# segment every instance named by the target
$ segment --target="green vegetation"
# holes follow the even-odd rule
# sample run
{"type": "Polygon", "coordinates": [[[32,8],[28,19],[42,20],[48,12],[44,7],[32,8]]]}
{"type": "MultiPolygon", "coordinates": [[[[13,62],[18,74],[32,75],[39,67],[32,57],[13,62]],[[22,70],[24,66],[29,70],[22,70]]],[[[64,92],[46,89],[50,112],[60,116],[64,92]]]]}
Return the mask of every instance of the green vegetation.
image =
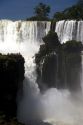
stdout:
{"type": "Polygon", "coordinates": [[[46,18],[48,18],[50,11],[50,6],[45,5],[47,4],[39,3],[35,8],[35,13],[37,17],[46,18]]]}
{"type": "Polygon", "coordinates": [[[27,18],[27,22],[28,20],[35,21],[50,21],[55,22],[61,20],[83,20],[83,1],[80,0],[78,3],[68,8],[61,12],[56,12],[53,17],[53,19],[51,19],[49,18],[49,14],[51,9],[50,6],[47,5],[43,3],[39,3],[34,9],[34,13],[35,15],[33,17],[27,18]]]}
{"type": "Polygon", "coordinates": [[[57,51],[59,47],[60,49],[60,45],[61,45],[58,39],[57,33],[53,31],[49,31],[47,35],[48,36],[46,36],[43,38],[44,44],[40,46],[40,49],[38,54],[36,54],[36,63],[40,62],[41,58],[43,58],[45,55],[50,53],[56,50],[57,51]]]}
{"type": "Polygon", "coordinates": [[[35,16],[32,17],[27,19],[27,20],[31,20],[36,21],[34,20],[41,21],[45,21],[49,20],[48,15],[49,17],[50,10],[50,6],[47,5],[42,3],[39,3],[34,9],[35,16]]]}
{"type": "Polygon", "coordinates": [[[57,54],[57,52],[62,53],[64,52],[67,53],[65,52],[70,53],[78,53],[82,51],[83,50],[83,46],[81,42],[73,40],[69,41],[68,41],[65,43],[64,43],[61,45],[56,32],[52,31],[49,31],[47,35],[43,38],[44,44],[40,46],[40,50],[39,51],[37,55],[36,53],[36,63],[39,63],[41,60],[43,58],[48,54],[52,52],[56,52],[57,54]]]}
{"type": "Polygon", "coordinates": [[[50,47],[51,48],[55,48],[59,46],[60,44],[60,42],[59,42],[57,33],[53,31],[49,31],[47,35],[43,38],[43,40],[46,46],[50,47]]]}
{"type": "Polygon", "coordinates": [[[22,86],[24,78],[24,58],[19,54],[12,54],[4,55],[0,54],[0,112],[4,112],[2,113],[7,117],[5,118],[9,119],[13,117],[17,117],[16,116],[17,107],[16,100],[18,89],[20,89],[22,86]]]}
{"type": "Polygon", "coordinates": [[[61,12],[56,12],[54,15],[53,19],[57,21],[62,20],[69,20],[67,19],[72,20],[83,20],[83,5],[81,4],[77,4],[73,6],[68,8],[61,12]]]}
{"type": "Polygon", "coordinates": [[[66,19],[64,12],[56,12],[54,15],[53,20],[57,21],[66,19]]]}

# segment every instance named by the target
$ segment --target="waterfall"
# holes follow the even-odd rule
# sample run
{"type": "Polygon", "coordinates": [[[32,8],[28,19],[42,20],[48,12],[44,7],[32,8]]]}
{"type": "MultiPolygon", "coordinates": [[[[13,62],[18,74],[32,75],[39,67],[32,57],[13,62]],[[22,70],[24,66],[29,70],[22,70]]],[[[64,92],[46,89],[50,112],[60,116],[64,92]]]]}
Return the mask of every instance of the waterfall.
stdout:
{"type": "Polygon", "coordinates": [[[37,84],[36,81],[36,69],[35,71],[36,65],[34,61],[34,57],[37,52],[38,52],[40,45],[41,44],[43,43],[42,39],[48,32],[50,30],[51,22],[47,22],[43,21],[42,22],[32,21],[16,21],[14,22],[10,20],[1,20],[0,23],[0,53],[6,54],[9,53],[21,53],[25,60],[25,79],[23,85],[23,94],[21,98],[19,94],[18,98],[19,102],[18,103],[18,119],[26,123],[27,118],[27,116],[29,121],[32,118],[36,119],[40,117],[39,114],[41,114],[36,112],[38,112],[38,108],[37,106],[39,102],[39,97],[38,97],[40,93],[39,94],[39,89],[37,84]],[[34,104],[34,106],[31,105],[34,104]],[[36,114],[36,115],[34,114],[35,112],[36,114]],[[30,110],[32,109],[33,111],[30,110]]]}
{"type": "MultiPolygon", "coordinates": [[[[83,99],[81,93],[71,93],[69,90],[65,89],[61,89],[59,90],[55,88],[52,88],[47,90],[42,94],[41,94],[37,84],[36,81],[37,76],[36,71],[36,65],[34,61],[34,57],[37,52],[38,52],[40,45],[41,44],[43,43],[42,39],[48,32],[50,30],[51,22],[23,21],[15,21],[15,22],[8,20],[0,20],[0,53],[6,53],[4,54],[11,53],[21,53],[25,60],[25,79],[23,85],[23,90],[22,97],[20,94],[18,97],[18,120],[26,124],[30,121],[37,120],[43,120],[44,122],[48,122],[54,125],[82,125],[83,123],[83,99]]],[[[56,23],[56,27],[55,30],[57,33],[61,42],[62,43],[72,39],[78,40],[83,42],[83,36],[82,38],[83,30],[83,21],[75,21],[71,20],[73,21],[60,21],[56,23]]]]}
{"type": "Polygon", "coordinates": [[[83,21],[77,21],[73,20],[69,21],[61,20],[63,21],[56,22],[56,25],[55,32],[57,32],[59,39],[61,42],[61,43],[71,40],[75,40],[83,42],[83,35],[82,37],[83,31],[83,21]]]}
{"type": "Polygon", "coordinates": [[[1,20],[0,23],[0,52],[3,53],[21,53],[25,59],[25,74],[29,73],[28,74],[29,79],[33,79],[32,76],[33,76],[32,73],[33,67],[35,67],[35,63],[33,62],[35,53],[37,53],[39,49],[40,45],[41,44],[43,43],[42,38],[47,34],[50,29],[50,27],[51,23],[49,22],[41,21],[43,22],[31,21],[15,21],[15,22],[8,20],[1,20]],[[28,68],[30,69],[27,69],[28,68]]]}

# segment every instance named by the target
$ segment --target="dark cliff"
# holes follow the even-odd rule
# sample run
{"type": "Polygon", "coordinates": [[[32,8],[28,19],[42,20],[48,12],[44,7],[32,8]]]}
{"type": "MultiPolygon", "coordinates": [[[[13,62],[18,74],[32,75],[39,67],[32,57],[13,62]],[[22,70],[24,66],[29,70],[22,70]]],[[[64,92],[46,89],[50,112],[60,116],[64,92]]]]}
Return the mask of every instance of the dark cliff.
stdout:
{"type": "Polygon", "coordinates": [[[0,112],[4,112],[2,113],[4,114],[8,117],[11,117],[16,116],[17,105],[16,102],[17,93],[19,88],[23,86],[22,85],[24,78],[24,58],[19,54],[12,54],[4,55],[0,54],[0,112]]]}
{"type": "Polygon", "coordinates": [[[50,32],[45,36],[44,40],[43,38],[45,44],[41,45],[40,48],[39,52],[36,56],[35,60],[37,65],[37,72],[38,74],[37,81],[41,90],[44,90],[46,88],[55,87],[59,89],[64,89],[66,88],[71,90],[72,91],[76,91],[80,89],[81,88],[80,85],[81,85],[80,76],[82,67],[81,64],[81,50],[83,50],[83,46],[81,42],[73,41],[75,40],[69,41],[68,41],[64,44],[60,44],[57,34],[52,31],[50,32]]]}

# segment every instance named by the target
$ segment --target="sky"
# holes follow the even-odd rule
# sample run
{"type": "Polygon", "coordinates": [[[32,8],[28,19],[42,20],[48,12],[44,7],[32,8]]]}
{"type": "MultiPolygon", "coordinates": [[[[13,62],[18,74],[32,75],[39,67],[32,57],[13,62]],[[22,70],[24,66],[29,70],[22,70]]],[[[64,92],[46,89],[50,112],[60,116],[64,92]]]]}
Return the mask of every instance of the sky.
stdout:
{"type": "Polygon", "coordinates": [[[16,20],[25,19],[34,15],[34,9],[37,4],[41,2],[42,2],[46,4],[51,6],[51,10],[50,17],[52,17],[55,12],[64,10],[66,8],[71,6],[75,4],[78,0],[0,0],[0,19],[7,19],[16,20]]]}

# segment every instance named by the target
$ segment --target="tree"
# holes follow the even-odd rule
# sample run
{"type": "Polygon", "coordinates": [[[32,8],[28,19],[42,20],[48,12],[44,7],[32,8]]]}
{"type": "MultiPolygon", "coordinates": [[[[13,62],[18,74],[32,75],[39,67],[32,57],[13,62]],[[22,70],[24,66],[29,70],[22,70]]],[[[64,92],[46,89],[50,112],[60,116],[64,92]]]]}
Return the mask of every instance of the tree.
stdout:
{"type": "Polygon", "coordinates": [[[40,45],[40,48],[38,54],[35,55],[35,60],[38,65],[44,56],[45,58],[46,55],[50,55],[48,54],[52,52],[57,52],[61,47],[60,41],[58,40],[58,36],[56,32],[52,31],[49,31],[48,33],[43,39],[44,44],[40,45]]]}
{"type": "Polygon", "coordinates": [[[61,12],[56,12],[54,15],[54,20],[58,21],[59,20],[63,20],[67,19],[74,20],[72,19],[77,20],[83,20],[83,1],[81,0],[79,0],[79,1],[76,5],[72,5],[74,6],[68,8],[61,12]]]}
{"type": "Polygon", "coordinates": [[[51,48],[55,48],[59,46],[60,46],[60,44],[57,33],[53,31],[49,31],[47,35],[43,38],[43,40],[46,46],[48,46],[49,48],[53,47],[51,48]]]}
{"type": "Polygon", "coordinates": [[[65,14],[62,12],[57,12],[55,13],[53,18],[57,20],[57,21],[60,20],[64,20],[65,18],[65,14]]]}
{"type": "Polygon", "coordinates": [[[43,18],[43,19],[48,18],[50,11],[50,6],[47,5],[42,3],[40,3],[33,9],[36,11],[34,11],[36,15],[36,17],[43,18]]]}
{"type": "Polygon", "coordinates": [[[69,8],[64,11],[64,15],[65,13],[68,20],[68,18],[71,19],[77,19],[78,20],[83,19],[83,7],[78,4],[76,5],[75,5],[69,8]]]}

